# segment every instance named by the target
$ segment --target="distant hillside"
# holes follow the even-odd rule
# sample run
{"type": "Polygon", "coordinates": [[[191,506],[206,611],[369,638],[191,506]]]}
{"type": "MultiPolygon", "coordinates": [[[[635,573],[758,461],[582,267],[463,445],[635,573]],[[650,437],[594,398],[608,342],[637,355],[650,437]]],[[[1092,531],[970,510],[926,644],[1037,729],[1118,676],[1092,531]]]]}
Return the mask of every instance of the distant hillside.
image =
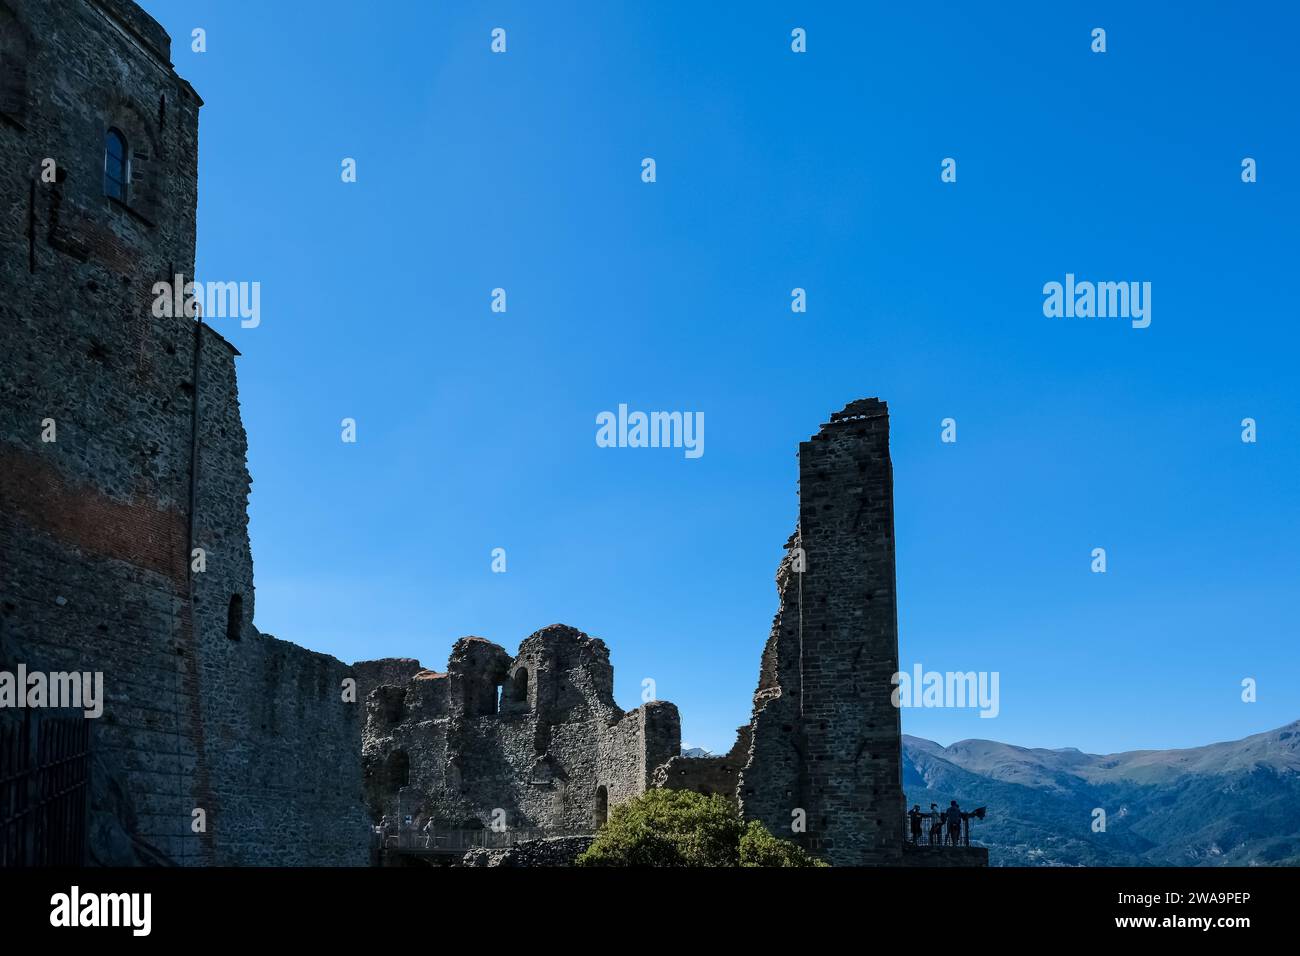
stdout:
{"type": "Polygon", "coordinates": [[[1300,720],[1281,728],[1235,741],[1182,750],[1138,751],[1101,756],[1073,750],[1028,749],[986,740],[964,740],[949,747],[903,735],[903,781],[908,803],[946,807],[953,798],[965,809],[987,805],[988,819],[972,823],[972,841],[988,846],[992,865],[1132,866],[1151,865],[1296,865],[1300,858],[1300,720]],[[1104,808],[1108,822],[1105,833],[1092,833],[1093,809],[1104,808]]]}

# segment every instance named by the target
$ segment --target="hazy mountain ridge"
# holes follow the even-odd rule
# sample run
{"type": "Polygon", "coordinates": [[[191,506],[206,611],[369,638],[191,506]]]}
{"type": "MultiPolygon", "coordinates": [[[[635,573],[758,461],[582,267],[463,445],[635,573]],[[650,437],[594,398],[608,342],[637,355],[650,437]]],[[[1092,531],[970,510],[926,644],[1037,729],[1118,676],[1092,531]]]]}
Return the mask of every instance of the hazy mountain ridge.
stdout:
{"type": "Polygon", "coordinates": [[[944,807],[955,798],[965,810],[987,805],[988,819],[972,824],[972,839],[989,847],[993,865],[1294,865],[1300,854],[1300,720],[1283,727],[1239,740],[1186,749],[1093,755],[1071,748],[1056,750],[1023,748],[988,740],[964,740],[947,747],[905,734],[903,740],[903,780],[908,802],[944,807]],[[1092,833],[1094,807],[1106,812],[1106,832],[1092,833]]]}

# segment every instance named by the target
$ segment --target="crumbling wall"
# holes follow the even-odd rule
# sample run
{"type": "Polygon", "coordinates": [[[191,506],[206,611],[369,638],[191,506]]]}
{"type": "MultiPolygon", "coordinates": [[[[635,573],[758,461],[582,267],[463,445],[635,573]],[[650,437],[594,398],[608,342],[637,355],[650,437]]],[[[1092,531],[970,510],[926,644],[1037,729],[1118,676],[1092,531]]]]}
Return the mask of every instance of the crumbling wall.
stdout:
{"type": "Polygon", "coordinates": [[[792,837],[835,865],[899,864],[902,855],[904,804],[901,782],[901,732],[898,709],[892,705],[892,677],[897,671],[897,622],[895,585],[892,468],[889,455],[887,406],[876,399],[863,399],[833,415],[811,440],[800,444],[800,523],[777,574],[779,609],[763,656],[754,704],[750,753],[738,790],[744,815],[762,821],[775,835],[792,837]],[[807,832],[791,829],[801,810],[807,832]]]}
{"type": "Polygon", "coordinates": [[[751,725],[738,728],[736,742],[727,754],[701,757],[677,755],[655,770],[654,786],[668,789],[687,790],[706,795],[720,795],[733,802],[738,800],[737,792],[741,772],[748,761],[751,742],[751,725]]]}
{"type": "Polygon", "coordinates": [[[563,867],[573,866],[580,855],[590,848],[594,838],[589,835],[551,837],[524,841],[499,849],[476,848],[467,852],[458,865],[469,867],[502,867],[506,868],[563,867]]]}
{"type": "Polygon", "coordinates": [[[357,683],[357,701],[364,702],[375,688],[382,684],[395,684],[404,683],[423,670],[418,660],[410,658],[386,658],[364,662],[359,662],[353,665],[353,675],[357,683]]]}
{"type": "MultiPolygon", "coordinates": [[[[480,637],[461,638],[453,648],[445,675],[422,670],[403,680],[375,687],[367,698],[363,758],[368,806],[373,821],[411,817],[417,828],[431,821],[440,829],[488,827],[498,820],[511,828],[588,831],[607,808],[645,791],[656,767],[680,750],[680,723],[675,705],[657,700],[624,714],[613,699],[613,673],[605,643],[565,625],[553,625],[528,636],[513,659],[499,646],[480,637]]],[[[374,673],[373,662],[361,662],[357,672],[374,673]]]]}
{"type": "Polygon", "coordinates": [[[0,618],[22,655],[53,668],[104,673],[106,713],[92,723],[92,746],[102,762],[117,767],[133,807],[130,837],[178,863],[365,863],[367,855],[359,760],[361,706],[342,701],[343,663],[258,634],[246,510],[250,481],[235,378],[235,351],[216,331],[192,320],[153,316],[154,284],[194,274],[199,96],[171,69],[167,33],[129,0],[0,0],[0,499],[0,618]],[[105,135],[113,127],[125,133],[131,165],[130,189],[123,201],[103,194],[105,135]],[[191,571],[191,552],[203,549],[205,568],[191,571]]]}

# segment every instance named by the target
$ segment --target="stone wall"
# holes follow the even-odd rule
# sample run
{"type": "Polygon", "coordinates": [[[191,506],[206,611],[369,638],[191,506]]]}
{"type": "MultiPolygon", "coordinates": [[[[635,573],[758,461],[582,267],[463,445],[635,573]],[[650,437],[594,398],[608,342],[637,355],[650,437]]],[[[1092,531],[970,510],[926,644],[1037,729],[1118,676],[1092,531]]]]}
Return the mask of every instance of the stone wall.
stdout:
{"type": "Polygon", "coordinates": [[[886,405],[873,399],[853,402],[800,447],[800,527],[778,572],[779,609],[762,660],[752,723],[728,757],[682,762],[677,708],[657,701],[625,713],[615,704],[605,643],[559,624],[528,637],[515,656],[479,637],[459,641],[443,674],[405,658],[346,665],[260,633],[254,625],[255,595],[247,523],[249,483],[232,345],[203,322],[153,316],[154,284],[194,273],[200,97],[172,68],[167,33],[130,0],[0,0],[0,501],[0,631],[25,659],[50,669],[103,671],[108,704],[91,731],[97,766],[120,781],[125,835],[142,856],[184,863],[362,864],[368,859],[365,819],[409,813],[448,826],[488,825],[499,808],[513,827],[588,830],[613,806],[653,784],[725,791],[734,772],[742,811],[785,837],[796,809],[808,815],[803,843],[835,864],[900,863],[903,853],[899,718],[890,698],[897,657],[891,469],[886,405]],[[125,198],[104,195],[104,147],[110,128],[126,137],[132,175],[125,198]],[[342,697],[347,677],[357,680],[358,702],[342,697]],[[190,570],[195,548],[206,555],[203,571],[190,570]],[[191,829],[195,809],[206,814],[206,830],[191,829]]]}
{"type": "Polygon", "coordinates": [[[655,771],[655,786],[668,789],[688,790],[707,795],[719,795],[735,802],[741,772],[748,761],[751,742],[751,726],[745,725],[738,729],[736,742],[726,755],[701,757],[679,755],[674,757],[655,771]]]}
{"type": "Polygon", "coordinates": [[[989,851],[987,847],[973,846],[939,846],[917,845],[906,843],[903,848],[902,865],[909,867],[924,868],[954,868],[987,867],[989,863],[989,851]]]}
{"type": "Polygon", "coordinates": [[[496,867],[513,868],[536,867],[569,867],[574,865],[578,857],[588,849],[594,838],[588,834],[545,838],[521,842],[502,849],[488,849],[478,848],[467,852],[458,865],[470,867],[496,867]]]}
{"type": "Polygon", "coordinates": [[[800,448],[800,523],[777,574],[779,609],[763,655],[755,698],[750,749],[738,790],[744,815],[762,821],[776,836],[793,837],[834,865],[901,864],[904,800],[901,785],[901,733],[898,709],[890,702],[897,659],[892,472],[886,404],[874,398],[852,402],[800,448]],[[798,810],[806,815],[806,832],[791,831],[798,810]]]}
{"type": "Polygon", "coordinates": [[[246,510],[250,483],[235,378],[235,351],[215,330],[191,319],[153,316],[154,283],[194,274],[199,96],[171,67],[166,31],[128,0],[0,0],[0,499],[0,624],[24,656],[49,668],[103,672],[108,706],[91,730],[95,751],[121,774],[131,806],[132,838],[179,863],[364,863],[368,857],[359,764],[361,706],[342,701],[343,663],[260,634],[253,625],[255,599],[246,510]],[[104,138],[111,127],[125,134],[132,179],[124,201],[104,195],[104,138]],[[194,547],[206,551],[206,570],[189,572],[194,547]],[[195,808],[206,812],[206,831],[191,829],[195,808]]]}
{"type": "Polygon", "coordinates": [[[368,806],[373,821],[411,816],[418,827],[430,822],[442,829],[491,827],[496,811],[502,811],[508,828],[589,831],[608,808],[645,791],[658,767],[680,751],[680,725],[675,705],[657,700],[625,713],[613,700],[613,671],[605,642],[563,625],[552,625],[524,639],[516,656],[480,637],[464,637],[453,646],[446,674],[385,662],[358,662],[356,671],[368,677],[385,672],[396,680],[373,687],[367,698],[363,758],[368,806]]]}
{"type": "Polygon", "coordinates": [[[385,684],[395,684],[404,683],[423,670],[418,660],[410,658],[388,658],[362,662],[358,662],[353,665],[353,675],[357,683],[357,700],[363,704],[375,687],[385,684]]]}

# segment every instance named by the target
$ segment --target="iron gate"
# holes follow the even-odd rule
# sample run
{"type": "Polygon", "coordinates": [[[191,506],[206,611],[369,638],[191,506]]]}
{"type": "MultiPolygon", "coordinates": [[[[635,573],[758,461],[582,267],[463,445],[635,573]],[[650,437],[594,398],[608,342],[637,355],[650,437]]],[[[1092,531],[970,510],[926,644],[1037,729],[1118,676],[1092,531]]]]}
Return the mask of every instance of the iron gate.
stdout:
{"type": "Polygon", "coordinates": [[[89,721],[80,715],[71,716],[24,709],[19,719],[0,722],[0,866],[82,866],[85,856],[89,766],[89,721]]]}

